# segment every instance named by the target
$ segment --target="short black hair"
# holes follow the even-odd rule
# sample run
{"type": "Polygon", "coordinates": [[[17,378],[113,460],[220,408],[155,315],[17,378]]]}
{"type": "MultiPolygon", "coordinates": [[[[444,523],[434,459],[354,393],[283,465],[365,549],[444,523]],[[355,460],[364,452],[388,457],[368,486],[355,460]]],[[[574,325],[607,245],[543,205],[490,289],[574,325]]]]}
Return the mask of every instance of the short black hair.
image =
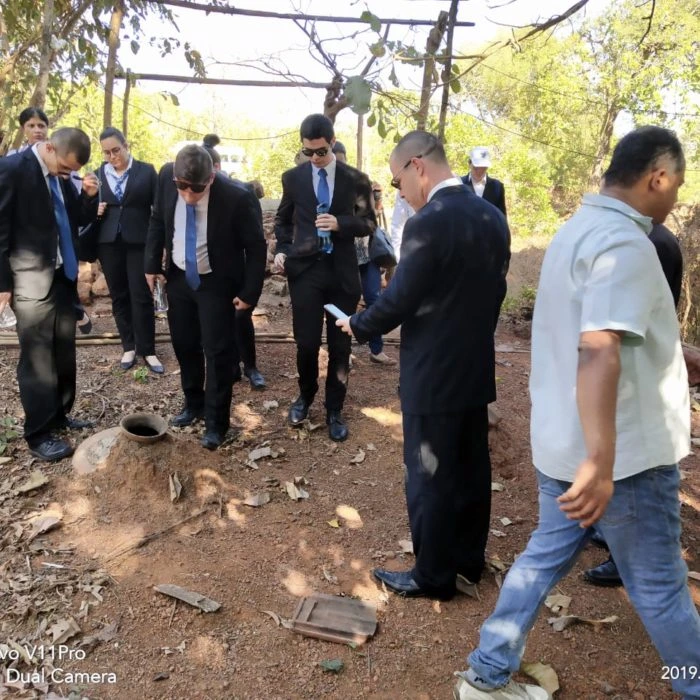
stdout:
{"type": "Polygon", "coordinates": [[[113,126],[109,126],[104,129],[101,133],[99,137],[99,142],[108,138],[116,138],[122,145],[126,145],[126,139],[124,135],[120,130],[113,126]]]}
{"type": "Polygon", "coordinates": [[[219,153],[215,149],[215,148],[204,143],[203,147],[211,157],[214,166],[221,164],[221,157],[219,153]]]}
{"type": "Polygon", "coordinates": [[[213,133],[208,133],[203,138],[203,146],[206,148],[214,148],[221,143],[221,139],[217,134],[213,133]]]}
{"type": "Polygon", "coordinates": [[[196,145],[187,145],[180,150],[175,158],[173,173],[175,177],[191,183],[203,183],[208,181],[213,171],[213,161],[208,151],[203,147],[196,145]]]}
{"type": "Polygon", "coordinates": [[[20,114],[18,118],[19,124],[22,128],[28,120],[34,117],[38,117],[42,121],[48,126],[49,122],[47,115],[40,109],[36,107],[26,107],[20,114]]]}
{"type": "Polygon", "coordinates": [[[304,139],[313,140],[323,138],[329,143],[334,139],[334,127],[332,122],[329,118],[322,114],[313,114],[306,117],[302,122],[300,128],[300,137],[303,142],[304,139]]]}
{"type": "Polygon", "coordinates": [[[656,126],[642,126],[624,136],[615,147],[610,164],[603,176],[605,185],[612,186],[631,187],[646,173],[655,167],[659,159],[667,155],[676,163],[676,172],[685,169],[685,158],[681,144],[674,132],[668,129],[656,126]]]}
{"type": "Polygon", "coordinates": [[[443,144],[436,135],[422,130],[415,130],[408,133],[402,137],[394,149],[393,153],[400,155],[402,159],[420,156],[438,163],[448,163],[447,158],[443,144]]]}
{"type": "Polygon", "coordinates": [[[336,140],[332,148],[332,152],[335,154],[341,153],[347,155],[346,148],[342,142],[336,140]]]}
{"type": "Polygon", "coordinates": [[[71,127],[65,127],[57,130],[52,133],[49,140],[56,149],[56,153],[64,157],[72,154],[83,167],[90,159],[91,149],[90,140],[87,134],[80,129],[71,127]]]}

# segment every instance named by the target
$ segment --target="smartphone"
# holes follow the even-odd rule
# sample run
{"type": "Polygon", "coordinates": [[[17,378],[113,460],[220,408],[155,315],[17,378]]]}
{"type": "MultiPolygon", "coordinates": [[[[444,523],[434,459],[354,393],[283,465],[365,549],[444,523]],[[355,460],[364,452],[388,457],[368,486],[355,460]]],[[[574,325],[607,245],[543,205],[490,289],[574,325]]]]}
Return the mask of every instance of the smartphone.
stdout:
{"type": "Polygon", "coordinates": [[[326,311],[337,319],[341,320],[345,320],[349,318],[348,314],[345,313],[341,310],[334,304],[327,304],[323,306],[326,311]]]}

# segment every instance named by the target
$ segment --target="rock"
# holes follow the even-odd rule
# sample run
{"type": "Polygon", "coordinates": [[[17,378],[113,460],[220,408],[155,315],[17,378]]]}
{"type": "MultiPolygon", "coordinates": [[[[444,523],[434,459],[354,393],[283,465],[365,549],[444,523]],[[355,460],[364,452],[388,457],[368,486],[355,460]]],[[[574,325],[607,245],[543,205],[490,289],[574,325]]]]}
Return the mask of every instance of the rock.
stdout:
{"type": "Polygon", "coordinates": [[[79,280],[77,284],[77,290],[79,298],[81,304],[86,305],[90,305],[92,302],[91,291],[92,285],[88,282],[81,281],[79,280]]]}
{"type": "Polygon", "coordinates": [[[683,352],[688,374],[689,385],[694,386],[700,384],[700,349],[696,347],[687,344],[683,344],[683,352]]]}
{"type": "Polygon", "coordinates": [[[494,428],[498,426],[502,419],[501,415],[497,409],[494,404],[489,404],[487,408],[488,412],[488,423],[489,429],[494,428]]]}
{"type": "Polygon", "coordinates": [[[283,277],[279,275],[274,275],[265,282],[266,291],[279,296],[288,296],[288,287],[287,280],[283,277]]]}
{"type": "Polygon", "coordinates": [[[92,267],[92,263],[84,262],[79,262],[78,283],[86,283],[90,286],[94,280],[94,276],[92,267]]]}
{"type": "Polygon", "coordinates": [[[105,297],[109,296],[109,291],[104,274],[100,272],[100,273],[92,286],[92,294],[98,297],[105,297]]]}

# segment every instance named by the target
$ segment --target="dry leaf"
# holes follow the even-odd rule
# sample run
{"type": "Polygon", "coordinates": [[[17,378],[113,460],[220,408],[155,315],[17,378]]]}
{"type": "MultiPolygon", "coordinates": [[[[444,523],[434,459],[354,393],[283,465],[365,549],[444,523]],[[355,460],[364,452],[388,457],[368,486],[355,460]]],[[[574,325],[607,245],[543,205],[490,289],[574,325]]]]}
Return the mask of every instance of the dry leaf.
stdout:
{"type": "Polygon", "coordinates": [[[270,502],[270,495],[268,491],[263,491],[247,497],[243,502],[243,504],[248,506],[255,507],[259,507],[266,504],[270,502]]]}
{"type": "Polygon", "coordinates": [[[309,496],[308,492],[303,489],[298,487],[295,483],[287,481],[284,484],[287,493],[290,499],[297,501],[303,499],[307,499],[309,496]]]}
{"type": "Polygon", "coordinates": [[[414,553],[412,540],[399,540],[398,543],[403,553],[412,554],[414,553]]]}
{"type": "Polygon", "coordinates": [[[557,675],[553,668],[549,665],[544,664],[540,662],[522,662],[519,670],[537,681],[542,688],[548,692],[551,697],[560,689],[557,675]]]}
{"type": "Polygon", "coordinates": [[[324,425],[320,423],[318,424],[314,424],[309,422],[308,426],[308,430],[309,432],[313,432],[319,429],[324,426],[324,425]]]}
{"type": "Polygon", "coordinates": [[[500,518],[500,520],[501,524],[505,527],[512,525],[512,521],[508,518],[506,517],[502,517],[504,518],[500,518]]]}
{"type": "Polygon", "coordinates": [[[377,450],[376,446],[372,443],[368,443],[365,448],[369,451],[375,451],[377,450]]]}
{"type": "Polygon", "coordinates": [[[700,573],[693,571],[689,571],[688,576],[691,579],[700,582],[700,573]]]}
{"type": "Polygon", "coordinates": [[[180,497],[182,490],[182,486],[177,473],[169,474],[169,484],[170,498],[171,502],[176,502],[180,497]]]}
{"type": "Polygon", "coordinates": [[[339,528],[340,526],[339,521],[336,519],[332,519],[334,520],[327,521],[327,524],[334,528],[339,528]]]}
{"type": "Polygon", "coordinates": [[[491,567],[494,572],[502,572],[507,571],[508,567],[498,556],[494,556],[487,559],[487,564],[491,567]]]}
{"type": "Polygon", "coordinates": [[[337,584],[338,580],[336,576],[330,573],[325,565],[323,567],[323,571],[324,577],[327,581],[333,584],[337,584]]]}
{"type": "Polygon", "coordinates": [[[343,669],[344,665],[342,660],[338,659],[332,659],[320,661],[318,665],[322,667],[325,672],[339,673],[343,669]]]}
{"type": "Polygon", "coordinates": [[[16,493],[26,493],[36,489],[48,483],[49,479],[39,470],[35,470],[30,475],[28,479],[16,488],[16,493]]]}
{"type": "Polygon", "coordinates": [[[506,534],[502,531],[495,529],[491,529],[491,533],[496,537],[506,537],[506,534]]]}
{"type": "Polygon", "coordinates": [[[62,644],[75,635],[82,631],[74,619],[71,617],[57,621],[48,631],[52,637],[52,645],[62,644]]]}
{"type": "Polygon", "coordinates": [[[492,482],[491,485],[491,491],[495,491],[499,492],[504,490],[505,489],[504,485],[499,482],[492,482]]]}
{"type": "Polygon", "coordinates": [[[249,460],[254,461],[267,457],[270,457],[272,451],[269,446],[266,446],[251,450],[248,454],[249,460]]]}
{"type": "Polygon", "coordinates": [[[360,529],[363,525],[361,517],[358,511],[354,507],[343,504],[336,507],[336,515],[344,520],[348,528],[353,529],[360,529]]]}
{"type": "Polygon", "coordinates": [[[350,463],[353,464],[358,464],[362,463],[365,459],[365,452],[360,448],[355,456],[351,458],[350,463]]]}
{"type": "Polygon", "coordinates": [[[0,465],[3,465],[8,463],[12,461],[12,458],[10,457],[0,457],[0,465]]]}
{"type": "Polygon", "coordinates": [[[545,605],[555,613],[561,612],[566,613],[572,600],[571,597],[561,594],[552,594],[546,598],[545,605]]]}
{"type": "Polygon", "coordinates": [[[260,611],[269,616],[276,622],[277,626],[281,626],[287,629],[292,629],[292,620],[287,619],[283,618],[273,611],[267,610],[260,611]]]}
{"type": "Polygon", "coordinates": [[[87,646],[90,650],[99,643],[102,642],[109,642],[113,640],[118,631],[118,621],[105,626],[95,634],[83,638],[78,646],[82,648],[87,646]]]}
{"type": "Polygon", "coordinates": [[[279,407],[279,405],[278,401],[274,400],[263,401],[263,410],[268,411],[279,407]]]}
{"type": "Polygon", "coordinates": [[[574,624],[581,623],[588,624],[594,627],[597,631],[602,625],[615,623],[618,619],[618,617],[613,615],[602,619],[590,619],[584,618],[574,615],[568,615],[564,616],[548,618],[548,623],[552,625],[552,626],[555,631],[561,631],[574,624]]]}

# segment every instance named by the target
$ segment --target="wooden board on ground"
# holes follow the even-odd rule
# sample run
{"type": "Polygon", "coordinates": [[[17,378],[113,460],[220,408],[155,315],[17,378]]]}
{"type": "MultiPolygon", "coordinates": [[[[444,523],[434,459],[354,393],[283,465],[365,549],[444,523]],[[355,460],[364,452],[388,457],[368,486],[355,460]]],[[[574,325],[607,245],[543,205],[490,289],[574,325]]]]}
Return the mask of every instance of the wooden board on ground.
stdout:
{"type": "Polygon", "coordinates": [[[316,594],[301,599],[293,616],[292,629],[302,635],[344,644],[362,644],[375,634],[377,625],[376,608],[372,603],[355,599],[321,594],[316,594]]]}

